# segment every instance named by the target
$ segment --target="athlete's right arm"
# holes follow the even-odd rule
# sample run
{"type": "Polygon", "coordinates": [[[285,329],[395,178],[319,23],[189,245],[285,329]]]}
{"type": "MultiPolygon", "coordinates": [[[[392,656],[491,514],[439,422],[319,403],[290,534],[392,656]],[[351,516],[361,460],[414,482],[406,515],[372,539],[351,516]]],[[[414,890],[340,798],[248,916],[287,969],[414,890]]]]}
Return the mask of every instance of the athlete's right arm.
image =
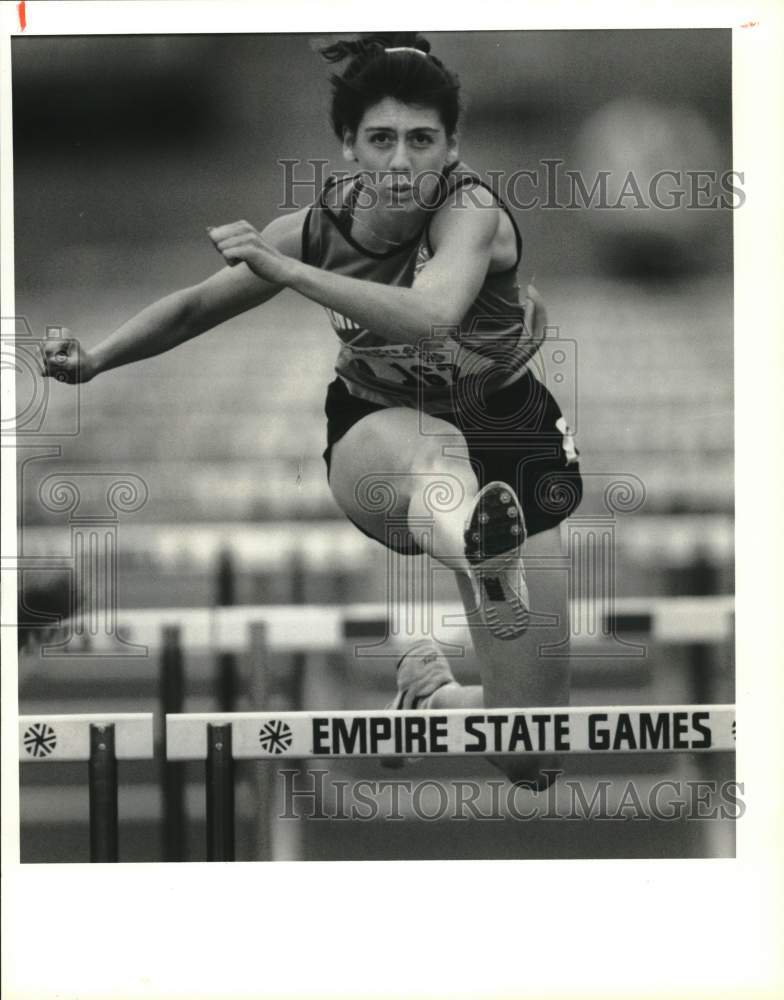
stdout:
{"type": "MultiPolygon", "coordinates": [[[[198,284],[175,292],[147,307],[89,351],[73,338],[45,341],[42,350],[42,374],[70,383],[87,382],[102,372],[163,353],[272,298],[285,287],[259,278],[244,264],[225,268],[198,284]]],[[[265,239],[286,255],[300,259],[302,228],[307,208],[273,220],[264,230],[265,239]]]]}

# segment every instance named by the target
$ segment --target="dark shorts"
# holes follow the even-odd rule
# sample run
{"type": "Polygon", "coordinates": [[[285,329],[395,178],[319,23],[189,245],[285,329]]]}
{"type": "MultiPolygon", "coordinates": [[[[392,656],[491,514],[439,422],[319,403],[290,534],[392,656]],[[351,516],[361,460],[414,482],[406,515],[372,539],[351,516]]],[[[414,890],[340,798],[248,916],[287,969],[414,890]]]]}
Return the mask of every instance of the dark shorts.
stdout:
{"type": "MultiPolygon", "coordinates": [[[[480,488],[492,481],[503,481],[515,489],[524,512],[528,537],[556,526],[576,509],[582,498],[582,483],[577,456],[557,402],[545,386],[527,371],[516,383],[481,400],[470,396],[453,410],[432,414],[459,428],[467,442],[469,457],[480,488]]],[[[388,408],[351,395],[342,380],[337,378],[328,387],[325,405],[327,420],[327,447],[323,454],[329,472],[332,446],[356,423],[368,414],[388,408]]],[[[417,554],[419,548],[406,549],[407,554],[417,554]]]]}

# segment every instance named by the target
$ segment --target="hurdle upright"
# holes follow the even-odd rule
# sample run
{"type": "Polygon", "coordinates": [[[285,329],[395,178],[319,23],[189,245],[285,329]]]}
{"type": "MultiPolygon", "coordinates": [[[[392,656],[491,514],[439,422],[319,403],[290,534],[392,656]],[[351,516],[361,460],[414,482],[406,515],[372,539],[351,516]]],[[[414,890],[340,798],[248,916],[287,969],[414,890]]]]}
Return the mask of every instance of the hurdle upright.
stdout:
{"type": "Polygon", "coordinates": [[[90,862],[117,862],[119,858],[118,813],[118,782],[117,765],[119,760],[151,759],[153,755],[153,717],[151,713],[127,713],[111,715],[95,714],[67,715],[19,716],[18,723],[20,763],[53,763],[69,761],[85,761],[88,765],[90,847],[90,862]]]}
{"type": "Polygon", "coordinates": [[[204,760],[207,815],[207,861],[234,861],[234,761],[239,759],[348,758],[542,755],[546,754],[687,753],[731,752],[735,750],[735,705],[654,705],[636,706],[469,709],[413,711],[337,711],[170,714],[166,719],[168,760],[204,760]]]}

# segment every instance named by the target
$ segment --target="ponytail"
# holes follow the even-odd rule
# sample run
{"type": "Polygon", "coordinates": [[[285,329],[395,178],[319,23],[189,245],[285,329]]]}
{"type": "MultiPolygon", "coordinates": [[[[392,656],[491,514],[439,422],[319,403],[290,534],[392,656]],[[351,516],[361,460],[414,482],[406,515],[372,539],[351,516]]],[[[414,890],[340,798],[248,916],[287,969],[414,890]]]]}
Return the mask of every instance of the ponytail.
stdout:
{"type": "Polygon", "coordinates": [[[381,55],[385,50],[402,51],[409,49],[428,55],[431,47],[429,41],[419,34],[412,32],[372,33],[356,40],[340,40],[324,47],[319,50],[323,58],[330,63],[337,63],[349,58],[358,60],[361,64],[381,55]]]}

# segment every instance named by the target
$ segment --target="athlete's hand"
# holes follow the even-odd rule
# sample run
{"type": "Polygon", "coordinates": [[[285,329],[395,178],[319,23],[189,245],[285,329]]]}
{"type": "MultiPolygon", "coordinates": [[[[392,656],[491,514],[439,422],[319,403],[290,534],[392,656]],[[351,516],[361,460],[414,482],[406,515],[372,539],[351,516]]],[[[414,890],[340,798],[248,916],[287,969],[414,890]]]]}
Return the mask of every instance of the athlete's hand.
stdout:
{"type": "Polygon", "coordinates": [[[63,329],[64,338],[43,341],[41,352],[42,376],[53,378],[60,382],[71,384],[89,382],[95,374],[95,369],[91,356],[80,344],[78,340],[68,337],[69,330],[63,329]]]}
{"type": "Polygon", "coordinates": [[[207,232],[216,249],[220,252],[230,267],[243,262],[259,277],[275,284],[286,284],[290,274],[292,259],[284,255],[275,247],[265,241],[254,227],[244,219],[240,221],[217,227],[208,227],[207,232]]]}

